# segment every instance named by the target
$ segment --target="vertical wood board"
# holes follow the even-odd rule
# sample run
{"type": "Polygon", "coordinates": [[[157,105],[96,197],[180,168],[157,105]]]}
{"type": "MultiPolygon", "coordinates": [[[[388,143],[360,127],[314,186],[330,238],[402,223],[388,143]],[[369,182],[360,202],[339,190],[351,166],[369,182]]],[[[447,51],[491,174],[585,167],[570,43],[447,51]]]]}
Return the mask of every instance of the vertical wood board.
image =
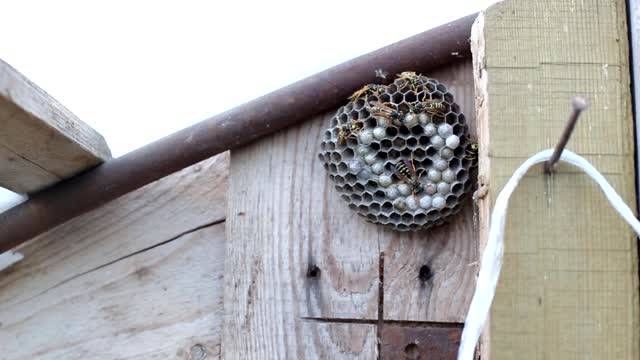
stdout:
{"type": "MultiPolygon", "coordinates": [[[[317,156],[323,131],[330,125],[331,112],[280,132],[246,147],[231,152],[230,185],[227,219],[227,251],[225,287],[225,323],[223,335],[223,354],[225,358],[295,357],[305,353],[312,358],[318,356],[317,349],[308,350],[303,325],[308,320],[321,321],[333,324],[355,323],[378,324],[388,321],[415,322],[462,322],[475,284],[477,252],[477,234],[474,230],[473,207],[470,199],[462,213],[442,227],[414,234],[394,232],[378,225],[367,223],[347,206],[339,196],[317,156]],[[426,282],[419,279],[420,268],[427,263],[434,275],[426,282]],[[315,265],[319,270],[319,276],[308,276],[308,270],[315,265]]],[[[462,60],[458,63],[427,75],[438,79],[447,84],[473,125],[473,86],[470,60],[462,60]]]]}
{"type": "MultiPolygon", "coordinates": [[[[489,211],[499,191],[518,165],[536,152],[554,146],[568,117],[570,97],[585,94],[591,105],[580,119],[567,148],[583,155],[597,167],[632,208],[636,208],[633,125],[630,111],[628,49],[624,1],[617,0],[597,1],[506,0],[491,7],[475,22],[472,38],[478,107],[478,120],[481,143],[480,159],[481,175],[487,178],[491,190],[487,199],[480,204],[481,244],[486,240],[489,211]]],[[[637,240],[632,231],[612,209],[595,183],[577,169],[561,163],[554,176],[546,177],[540,165],[531,170],[511,199],[505,233],[505,257],[499,285],[491,312],[488,340],[482,354],[493,359],[637,359],[639,355],[638,274],[637,240]]]]}

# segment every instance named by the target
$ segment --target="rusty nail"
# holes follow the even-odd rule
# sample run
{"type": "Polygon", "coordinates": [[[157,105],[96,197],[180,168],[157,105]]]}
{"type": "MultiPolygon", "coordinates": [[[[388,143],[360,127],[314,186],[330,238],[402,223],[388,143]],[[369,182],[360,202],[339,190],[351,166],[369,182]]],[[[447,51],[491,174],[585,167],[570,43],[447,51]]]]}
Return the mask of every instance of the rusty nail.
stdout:
{"type": "Polygon", "coordinates": [[[546,173],[552,172],[554,166],[559,159],[565,147],[568,142],[573,131],[576,123],[582,111],[584,111],[588,106],[586,99],[580,96],[576,96],[571,100],[572,107],[572,111],[559,140],[550,159],[545,164],[544,168],[546,173]]]}

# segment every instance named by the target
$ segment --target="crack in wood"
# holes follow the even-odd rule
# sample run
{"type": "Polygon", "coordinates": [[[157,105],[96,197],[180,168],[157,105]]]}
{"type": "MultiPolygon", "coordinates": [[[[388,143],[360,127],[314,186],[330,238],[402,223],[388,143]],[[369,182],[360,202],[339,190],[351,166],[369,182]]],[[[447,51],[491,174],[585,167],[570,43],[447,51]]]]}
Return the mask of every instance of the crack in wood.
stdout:
{"type": "MultiPolygon", "coordinates": [[[[381,320],[385,325],[389,325],[419,328],[445,328],[462,329],[465,323],[449,322],[417,321],[395,320],[381,320]]],[[[319,323],[338,324],[356,324],[379,325],[380,321],[377,319],[366,319],[344,318],[311,317],[301,317],[300,320],[319,323]]]]}
{"type": "Polygon", "coordinates": [[[379,279],[378,300],[378,304],[377,335],[376,333],[377,340],[376,344],[377,348],[377,358],[380,359],[381,350],[381,332],[384,325],[384,251],[381,251],[379,258],[379,279]]]}
{"type": "Polygon", "coordinates": [[[96,271],[100,270],[119,262],[132,257],[167,244],[179,239],[185,236],[210,227],[218,225],[225,222],[227,218],[223,218],[206,223],[180,233],[164,241],[146,247],[103,264],[99,265],[63,280],[24,300],[23,302],[26,303],[47,293],[52,290],[72,281],[96,271]]]}
{"type": "Polygon", "coordinates": [[[0,146],[4,148],[9,152],[13,154],[16,157],[24,161],[29,164],[30,164],[59,180],[63,179],[60,175],[56,174],[44,167],[32,160],[26,157],[9,147],[5,144],[0,144],[0,146]]]}

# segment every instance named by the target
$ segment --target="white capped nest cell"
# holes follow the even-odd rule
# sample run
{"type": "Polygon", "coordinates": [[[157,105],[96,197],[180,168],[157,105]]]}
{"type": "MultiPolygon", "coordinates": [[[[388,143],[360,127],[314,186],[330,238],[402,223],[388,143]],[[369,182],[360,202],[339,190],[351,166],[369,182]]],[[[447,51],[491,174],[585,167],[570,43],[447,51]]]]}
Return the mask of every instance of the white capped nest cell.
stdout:
{"type": "Polygon", "coordinates": [[[465,196],[472,188],[471,172],[477,163],[477,145],[470,140],[468,127],[452,94],[447,91],[446,86],[433,79],[410,72],[403,72],[390,85],[367,85],[353,95],[345,106],[339,108],[324,133],[319,156],[341,196],[351,208],[370,222],[385,225],[400,231],[415,231],[444,223],[449,217],[459,212],[465,196]]]}

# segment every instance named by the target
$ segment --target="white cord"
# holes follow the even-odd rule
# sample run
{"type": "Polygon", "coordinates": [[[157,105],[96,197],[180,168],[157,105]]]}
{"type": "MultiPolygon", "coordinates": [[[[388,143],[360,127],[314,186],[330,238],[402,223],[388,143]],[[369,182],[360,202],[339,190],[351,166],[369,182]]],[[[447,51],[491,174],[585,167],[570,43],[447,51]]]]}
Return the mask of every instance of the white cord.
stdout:
{"type": "MultiPolygon", "coordinates": [[[[498,195],[492,212],[488,240],[482,256],[476,287],[465,322],[457,359],[462,360],[472,360],[479,337],[484,326],[493,300],[501,269],[504,249],[504,235],[505,221],[509,199],[521,179],[533,165],[547,161],[553,153],[553,149],[547,149],[532,156],[518,168],[498,195]]],[[[640,236],[640,223],[634,216],[633,212],[600,173],[584,158],[568,150],[564,150],[559,160],[570,163],[580,168],[596,181],[613,207],[633,229],[638,236],[640,236]]]]}

